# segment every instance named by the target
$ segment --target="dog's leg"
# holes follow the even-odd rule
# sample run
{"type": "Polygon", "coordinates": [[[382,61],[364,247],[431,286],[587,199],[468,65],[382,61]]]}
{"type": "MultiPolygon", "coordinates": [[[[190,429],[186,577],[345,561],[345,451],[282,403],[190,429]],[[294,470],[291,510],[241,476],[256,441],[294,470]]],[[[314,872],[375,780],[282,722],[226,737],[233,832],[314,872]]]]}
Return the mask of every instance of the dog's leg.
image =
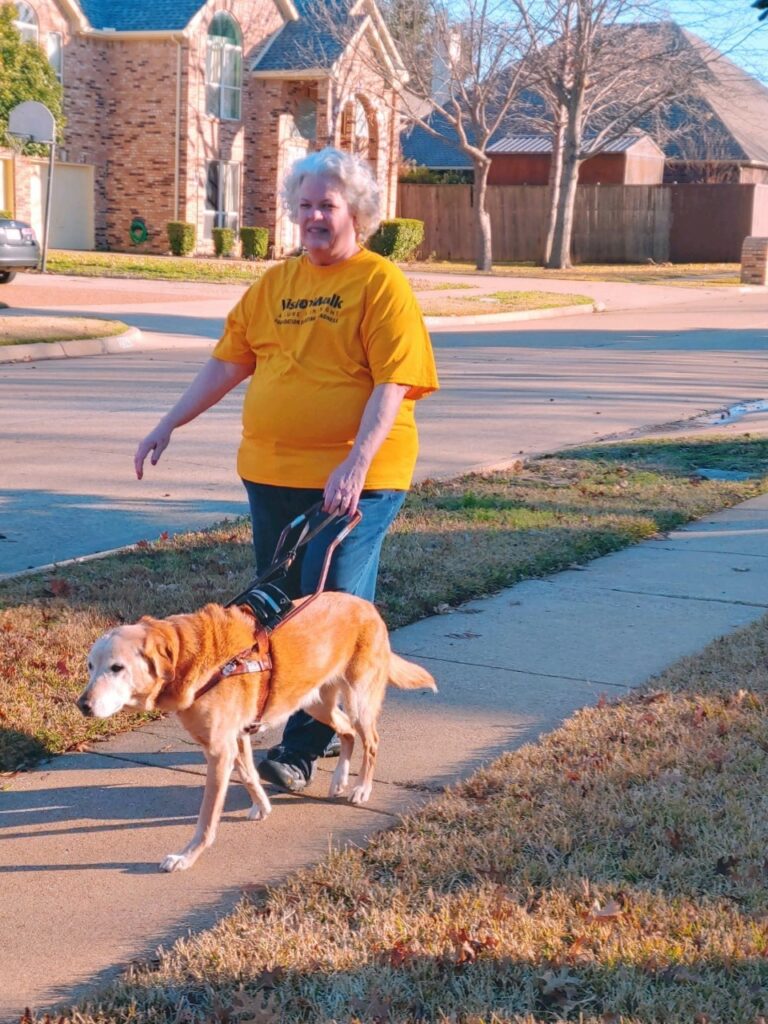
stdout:
{"type": "Polygon", "coordinates": [[[363,742],[363,759],[360,771],[360,782],[352,789],[349,799],[352,804],[361,804],[368,801],[372,790],[374,771],[378,747],[379,737],[374,722],[366,721],[362,717],[355,723],[355,727],[363,742]]]}
{"type": "Polygon", "coordinates": [[[341,748],[338,762],[331,779],[328,795],[330,799],[340,795],[345,791],[348,784],[350,763],[354,745],[354,731],[353,726],[349,718],[335,702],[336,696],[335,691],[332,698],[334,703],[330,705],[322,702],[306,707],[305,711],[317,720],[332,727],[340,737],[341,748]]]}
{"type": "Polygon", "coordinates": [[[248,814],[249,820],[264,820],[271,811],[271,803],[262,785],[253,761],[253,752],[250,739],[246,734],[242,734],[237,737],[238,752],[236,756],[236,766],[241,779],[247,790],[253,802],[248,814]]]}
{"type": "Polygon", "coordinates": [[[208,767],[204,794],[195,833],[191,841],[183,850],[176,854],[170,854],[160,863],[160,869],[167,872],[189,869],[205,848],[214,842],[218,823],[222,812],[230,778],[235,760],[236,745],[234,738],[225,748],[214,751],[205,750],[208,767]]]}
{"type": "Polygon", "coordinates": [[[358,784],[353,789],[349,798],[351,803],[358,805],[368,801],[372,790],[379,740],[379,736],[376,725],[386,689],[387,681],[386,673],[378,667],[373,671],[367,673],[355,680],[352,705],[356,710],[356,716],[351,716],[355,728],[363,743],[363,757],[358,784]]]}

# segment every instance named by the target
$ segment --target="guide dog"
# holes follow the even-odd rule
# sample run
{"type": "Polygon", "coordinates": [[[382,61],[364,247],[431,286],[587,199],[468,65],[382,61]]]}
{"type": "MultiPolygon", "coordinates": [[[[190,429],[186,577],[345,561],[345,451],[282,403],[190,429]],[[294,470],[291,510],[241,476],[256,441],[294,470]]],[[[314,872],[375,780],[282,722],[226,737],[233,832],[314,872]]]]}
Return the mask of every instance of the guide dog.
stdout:
{"type": "Polygon", "coordinates": [[[160,865],[161,871],[187,870],[214,841],[232,771],[235,766],[253,802],[248,818],[265,819],[272,807],[255,768],[249,734],[279,725],[300,708],[339,733],[342,751],[330,783],[329,798],[342,794],[347,786],[355,733],[362,739],[363,757],[359,780],[348,797],[353,804],[362,804],[370,797],[379,738],[376,725],[388,682],[402,689],[438,689],[429,672],[391,652],[387,627],[372,603],[348,594],[324,591],[315,598],[303,598],[296,605],[307,603],[267,638],[263,627],[243,607],[209,604],[196,612],[160,619],[144,616],[138,623],[114,627],[95,642],[88,657],[89,682],[76,703],[84,715],[105,719],[122,709],[175,711],[189,734],[203,747],[208,766],[205,788],[195,834],[184,850],[167,855],[160,865]]]}

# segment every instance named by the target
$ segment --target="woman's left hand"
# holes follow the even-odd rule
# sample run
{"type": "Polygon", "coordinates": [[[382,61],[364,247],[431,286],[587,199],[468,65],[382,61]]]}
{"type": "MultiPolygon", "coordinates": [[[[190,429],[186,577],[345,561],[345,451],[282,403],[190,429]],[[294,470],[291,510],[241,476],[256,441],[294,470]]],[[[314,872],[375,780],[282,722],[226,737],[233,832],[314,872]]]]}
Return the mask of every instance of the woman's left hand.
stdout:
{"type": "Polygon", "coordinates": [[[357,509],[358,503],[364,486],[367,469],[366,464],[359,459],[350,456],[341,463],[330,475],[324,488],[323,509],[327,513],[335,515],[352,515],[357,509]]]}

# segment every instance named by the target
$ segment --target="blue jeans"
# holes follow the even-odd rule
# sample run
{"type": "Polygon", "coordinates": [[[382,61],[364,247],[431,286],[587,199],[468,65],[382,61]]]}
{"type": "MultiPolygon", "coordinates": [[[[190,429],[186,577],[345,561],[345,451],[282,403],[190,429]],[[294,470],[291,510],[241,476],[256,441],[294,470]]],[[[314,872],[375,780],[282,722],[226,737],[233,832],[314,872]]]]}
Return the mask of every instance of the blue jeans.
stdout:
{"type": "MultiPolygon", "coordinates": [[[[371,601],[375,598],[377,576],[383,539],[404,501],[406,492],[401,490],[365,490],[358,503],[363,518],[335,550],[324,589],[353,594],[371,601]]],[[[280,534],[287,523],[322,499],[323,489],[282,487],[244,481],[250,507],[257,572],[263,572],[271,563],[280,534]]],[[[328,545],[347,520],[343,519],[331,523],[298,552],[296,559],[284,579],[276,581],[290,598],[295,598],[315,592],[328,545]]],[[[330,727],[317,721],[303,711],[298,711],[286,723],[281,745],[292,761],[303,761],[307,770],[315,758],[320,757],[334,734],[330,727]]]]}

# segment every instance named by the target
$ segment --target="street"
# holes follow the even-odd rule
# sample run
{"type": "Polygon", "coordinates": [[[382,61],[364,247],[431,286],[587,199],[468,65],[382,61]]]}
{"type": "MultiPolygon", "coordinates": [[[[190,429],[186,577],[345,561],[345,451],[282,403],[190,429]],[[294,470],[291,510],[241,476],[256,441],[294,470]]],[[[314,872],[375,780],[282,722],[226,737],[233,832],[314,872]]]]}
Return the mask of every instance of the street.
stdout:
{"type": "MultiPolygon", "coordinates": [[[[235,473],[241,394],[239,389],[195,422],[179,430],[158,467],[149,467],[142,482],[135,480],[131,459],[137,442],[175,400],[207,356],[228,311],[242,293],[242,286],[97,279],[21,277],[1,293],[13,312],[45,311],[108,313],[142,329],[148,345],[159,347],[117,355],[0,365],[0,431],[4,444],[0,490],[0,574],[7,574],[211,524],[246,511],[241,485],[235,473]]],[[[768,291],[522,279],[474,278],[483,288],[540,288],[589,294],[606,305],[605,311],[591,316],[432,330],[442,389],[420,405],[421,451],[416,478],[443,477],[626,432],[643,432],[768,396],[768,291]]],[[[722,431],[758,430],[765,420],[757,416],[716,428],[722,431]]]]}

